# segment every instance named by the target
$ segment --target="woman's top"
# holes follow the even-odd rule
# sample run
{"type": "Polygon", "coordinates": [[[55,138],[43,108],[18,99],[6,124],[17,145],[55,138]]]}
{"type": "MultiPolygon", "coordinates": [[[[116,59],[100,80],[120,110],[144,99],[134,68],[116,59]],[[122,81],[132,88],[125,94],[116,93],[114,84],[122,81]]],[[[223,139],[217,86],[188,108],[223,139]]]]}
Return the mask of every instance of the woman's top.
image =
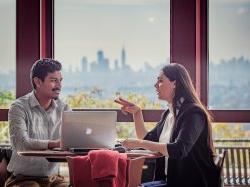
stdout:
{"type": "MultiPolygon", "coordinates": [[[[169,158],[168,158],[167,181],[168,187],[207,187],[218,187],[220,176],[219,168],[216,167],[213,161],[213,154],[208,145],[208,123],[204,112],[196,104],[185,101],[180,108],[175,120],[173,129],[169,143],[166,143],[169,158]]],[[[165,119],[166,119],[170,112],[169,110],[164,112],[160,121],[143,139],[158,142],[159,142],[159,138],[163,129],[165,119]]],[[[155,180],[166,180],[165,169],[165,158],[161,157],[156,160],[155,176],[155,180]]]]}
{"type": "MultiPolygon", "coordinates": [[[[165,120],[163,128],[159,138],[159,142],[162,143],[169,143],[171,134],[172,134],[172,130],[174,125],[174,117],[173,108],[171,104],[168,105],[169,111],[170,111],[165,120]]],[[[166,155],[165,160],[165,174],[167,175],[168,162],[168,158],[166,155]]]]}

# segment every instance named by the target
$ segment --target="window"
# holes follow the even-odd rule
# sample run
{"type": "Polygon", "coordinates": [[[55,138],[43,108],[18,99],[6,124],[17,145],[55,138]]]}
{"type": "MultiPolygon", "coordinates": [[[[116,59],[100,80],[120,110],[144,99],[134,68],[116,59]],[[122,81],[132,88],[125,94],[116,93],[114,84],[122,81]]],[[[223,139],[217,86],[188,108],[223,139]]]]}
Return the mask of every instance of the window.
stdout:
{"type": "Polygon", "coordinates": [[[54,50],[55,58],[62,62],[64,69],[63,96],[67,99],[72,101],[71,107],[98,108],[118,108],[117,104],[113,103],[113,99],[118,96],[122,96],[127,98],[132,97],[137,93],[137,99],[147,108],[158,108],[155,104],[158,100],[155,93],[154,85],[161,66],[169,62],[170,50],[170,9],[169,0],[149,1],[142,0],[138,1],[129,1],[125,0],[115,1],[106,0],[100,1],[81,0],[75,1],[69,1],[55,0],[54,36],[55,40],[54,50]],[[81,100],[82,104],[72,102],[77,102],[77,98],[81,100]]]}
{"type": "Polygon", "coordinates": [[[235,139],[249,139],[250,135],[250,124],[244,123],[213,123],[212,127],[213,133],[213,137],[215,140],[228,139],[228,140],[235,139]]]}
{"type": "Polygon", "coordinates": [[[1,39],[0,40],[1,61],[0,78],[1,82],[0,87],[0,108],[8,108],[11,102],[14,100],[15,96],[15,75],[16,71],[15,66],[16,56],[15,52],[16,46],[15,44],[16,40],[15,27],[16,23],[15,14],[15,0],[4,0],[0,1],[0,26],[1,24],[0,35],[1,39]]]}
{"type": "MultiPolygon", "coordinates": [[[[1,27],[0,32],[0,41],[1,61],[0,78],[1,82],[0,87],[0,109],[5,109],[9,107],[11,102],[15,99],[15,82],[16,84],[15,78],[16,68],[15,63],[16,59],[16,55],[15,51],[16,47],[15,43],[16,41],[16,35],[15,31],[16,21],[15,17],[16,13],[15,4],[15,0],[0,0],[0,23],[1,27]]],[[[9,142],[8,123],[0,121],[0,144],[4,144],[9,142]]]]}
{"type": "Polygon", "coordinates": [[[209,0],[209,51],[209,98],[208,103],[210,109],[239,110],[250,110],[250,73],[249,75],[250,67],[250,40],[249,36],[250,30],[250,1],[243,1],[233,0],[229,1],[219,0],[209,0]]]}

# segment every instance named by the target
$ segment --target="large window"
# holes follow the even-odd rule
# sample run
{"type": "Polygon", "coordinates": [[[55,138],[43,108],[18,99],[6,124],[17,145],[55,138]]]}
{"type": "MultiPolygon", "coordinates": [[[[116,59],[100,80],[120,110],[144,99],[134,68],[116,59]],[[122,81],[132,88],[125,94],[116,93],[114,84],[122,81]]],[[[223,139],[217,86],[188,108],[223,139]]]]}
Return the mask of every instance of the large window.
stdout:
{"type": "MultiPolygon", "coordinates": [[[[0,23],[1,27],[0,32],[0,49],[1,59],[0,63],[1,67],[0,72],[0,109],[5,109],[9,107],[11,102],[14,100],[15,96],[16,87],[15,86],[16,68],[15,63],[16,59],[16,55],[15,51],[16,47],[15,43],[16,41],[16,32],[15,34],[16,26],[16,19],[15,17],[16,13],[15,4],[15,0],[0,0],[0,23]]],[[[8,123],[0,121],[0,144],[4,144],[9,142],[8,123]]]]}
{"type": "Polygon", "coordinates": [[[237,0],[232,0],[228,1],[222,0],[210,0],[209,3],[209,77],[209,108],[212,109],[237,110],[235,109],[244,110],[250,110],[250,39],[249,35],[250,31],[250,0],[245,0],[241,1],[237,0]]]}
{"type": "MultiPolygon", "coordinates": [[[[128,98],[133,97],[136,92],[139,102],[144,102],[143,106],[147,108],[157,108],[156,104],[157,98],[155,92],[154,85],[161,66],[169,62],[170,50],[170,9],[169,0],[162,0],[154,1],[142,0],[138,1],[126,0],[113,1],[107,0],[98,1],[86,0],[75,0],[73,1],[55,0],[54,37],[54,50],[55,58],[62,62],[64,69],[63,96],[74,101],[78,98],[82,99],[81,107],[88,108],[117,108],[117,104],[112,104],[114,97],[121,96],[128,98]]],[[[74,107],[80,107],[76,105],[70,104],[74,107]]]]}
{"type": "Polygon", "coordinates": [[[15,67],[16,55],[15,51],[16,47],[15,42],[16,42],[16,38],[15,29],[16,23],[15,14],[16,16],[15,10],[16,12],[15,5],[15,0],[1,0],[0,3],[0,23],[1,27],[0,32],[0,50],[1,58],[0,81],[1,81],[0,88],[0,108],[8,108],[10,104],[13,100],[15,97],[15,75],[16,71],[15,67]]]}

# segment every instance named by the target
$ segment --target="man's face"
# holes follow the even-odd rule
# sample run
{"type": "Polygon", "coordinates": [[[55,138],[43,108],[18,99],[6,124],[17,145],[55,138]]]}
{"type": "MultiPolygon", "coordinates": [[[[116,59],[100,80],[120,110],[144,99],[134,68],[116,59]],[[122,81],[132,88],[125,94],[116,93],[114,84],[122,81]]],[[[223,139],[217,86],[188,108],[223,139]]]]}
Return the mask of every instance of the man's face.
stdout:
{"type": "Polygon", "coordinates": [[[61,86],[62,76],[61,71],[56,71],[52,73],[48,73],[43,82],[41,79],[35,77],[36,91],[39,95],[45,98],[52,99],[57,99],[59,96],[61,90],[61,86]]]}

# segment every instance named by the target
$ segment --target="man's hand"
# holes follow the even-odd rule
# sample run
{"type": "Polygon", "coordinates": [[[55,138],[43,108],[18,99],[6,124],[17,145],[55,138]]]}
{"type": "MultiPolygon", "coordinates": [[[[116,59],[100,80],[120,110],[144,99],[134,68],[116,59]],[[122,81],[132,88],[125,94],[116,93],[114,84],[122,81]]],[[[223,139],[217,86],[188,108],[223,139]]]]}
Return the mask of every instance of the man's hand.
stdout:
{"type": "Polygon", "coordinates": [[[51,149],[55,148],[60,147],[60,139],[56,139],[58,140],[50,140],[48,143],[48,149],[51,149]]]}

